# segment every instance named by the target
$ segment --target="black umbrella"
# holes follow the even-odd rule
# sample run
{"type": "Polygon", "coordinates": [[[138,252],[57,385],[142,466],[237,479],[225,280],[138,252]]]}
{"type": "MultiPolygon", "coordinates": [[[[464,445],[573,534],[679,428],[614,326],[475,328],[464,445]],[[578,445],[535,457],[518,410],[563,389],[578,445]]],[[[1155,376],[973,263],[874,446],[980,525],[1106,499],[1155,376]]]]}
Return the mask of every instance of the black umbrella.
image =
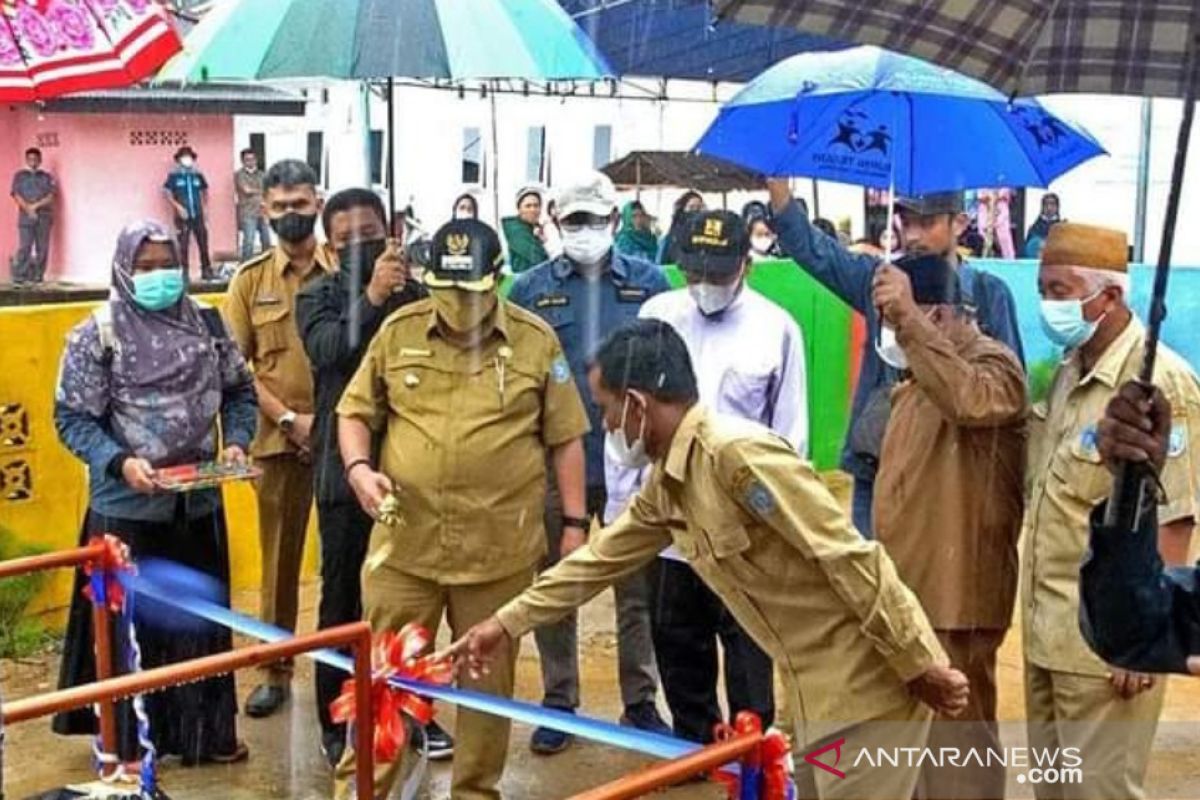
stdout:
{"type": "MultiPolygon", "coordinates": [[[[1170,261],[1200,75],[1200,2],[1189,0],[991,0],[933,3],[917,0],[716,0],[717,15],[737,21],[788,27],[849,42],[871,44],[914,55],[983,80],[1013,96],[1069,92],[1175,97],[1185,100],[1153,289],[1143,365],[1138,379],[1151,383],[1163,320],[1170,261]]],[[[1107,523],[1131,528],[1139,512],[1155,506],[1144,472],[1127,468],[1117,477],[1107,523]]]]}

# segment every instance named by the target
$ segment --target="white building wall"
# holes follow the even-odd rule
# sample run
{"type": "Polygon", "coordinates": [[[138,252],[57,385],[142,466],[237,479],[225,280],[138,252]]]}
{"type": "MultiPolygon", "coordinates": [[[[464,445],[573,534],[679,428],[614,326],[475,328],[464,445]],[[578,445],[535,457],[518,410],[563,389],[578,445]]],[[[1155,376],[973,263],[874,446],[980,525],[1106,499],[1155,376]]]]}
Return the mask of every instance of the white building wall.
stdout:
{"type": "MultiPolygon", "coordinates": [[[[711,84],[671,81],[671,101],[572,98],[499,94],[496,98],[497,137],[492,136],[492,101],[469,89],[461,99],[455,91],[398,86],[396,94],[397,206],[412,204],[419,218],[431,229],[448,219],[453,199],[468,188],[478,195],[482,219],[495,223],[497,196],[500,216],[513,213],[515,191],[530,182],[526,173],[529,128],[545,126],[550,188],[566,181],[572,172],[591,168],[596,126],[611,125],[611,159],[637,149],[685,150],[694,145],[735,87],[722,84],[715,93],[711,84]],[[482,137],[485,169],[479,184],[467,187],[461,182],[463,130],[478,127],[482,137]],[[498,181],[492,172],[498,152],[498,181]]],[[[1054,183],[1051,189],[1060,193],[1064,215],[1071,220],[1118,227],[1133,235],[1141,100],[1134,98],[1060,96],[1046,99],[1048,107],[1086,126],[1112,154],[1083,165],[1054,183]]],[[[238,147],[248,142],[251,131],[266,134],[268,160],[305,156],[308,131],[324,131],[326,191],[364,183],[365,161],[363,100],[357,83],[310,84],[306,118],[239,117],[235,122],[238,147]]],[[[1156,99],[1154,107],[1147,231],[1147,261],[1157,256],[1181,103],[1156,99]]],[[[1175,245],[1175,264],[1200,264],[1200,205],[1200,130],[1193,136],[1193,153],[1175,245]]],[[[849,216],[855,236],[863,232],[863,195],[859,187],[820,183],[820,214],[834,221],[849,216]]],[[[666,227],[678,189],[648,189],[641,198],[666,227]]],[[[370,97],[371,128],[386,130],[386,105],[380,96],[370,97]]],[[[1033,189],[1028,193],[1026,226],[1036,217],[1042,192],[1033,189]]],[[[813,204],[812,182],[800,178],[794,182],[796,194],[813,204]]],[[[764,197],[734,193],[725,200],[736,211],[748,200],[764,197]]],[[[721,196],[707,196],[709,206],[721,206],[721,196]]],[[[655,81],[638,82],[650,92],[655,81]]],[[[603,97],[608,88],[597,84],[597,93],[603,97]]]]}

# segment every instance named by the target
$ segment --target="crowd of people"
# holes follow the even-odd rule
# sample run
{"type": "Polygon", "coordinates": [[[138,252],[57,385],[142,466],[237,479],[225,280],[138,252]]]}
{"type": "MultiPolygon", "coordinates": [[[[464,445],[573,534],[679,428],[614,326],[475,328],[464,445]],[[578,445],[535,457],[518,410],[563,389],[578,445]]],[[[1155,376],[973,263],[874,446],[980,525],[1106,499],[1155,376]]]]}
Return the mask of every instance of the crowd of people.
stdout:
{"type": "MultiPolygon", "coordinates": [[[[782,180],[743,214],[706,210],[698,193],[683,195],[661,240],[641,203],[623,203],[607,177],[591,172],[548,192],[527,186],[499,232],[480,221],[475,197],[459,196],[418,272],[375,192],[359,187],[321,198],[316,175],[303,161],[281,160],[260,176],[249,151],[238,181],[246,232],[260,235],[254,202],[277,242],[240,266],[219,314],[186,296],[187,231],[204,247],[204,183],[184,149],[168,183],[178,230],[147,220],[119,233],[110,300],[70,332],[55,400],[55,425],[64,444],[89,467],[90,504],[82,533],[115,533],[138,558],[170,558],[228,584],[228,542],[219,492],[159,493],[154,470],[186,462],[255,459],[265,621],[295,630],[301,556],[314,498],[321,549],[320,628],[366,618],[376,632],[448,623],[461,686],[511,697],[519,637],[534,631],[547,707],[574,714],[583,702],[574,609],[614,585],[622,725],[709,743],[716,725],[744,710],[794,731],[798,753],[844,737],[844,763],[879,747],[999,749],[997,653],[1020,602],[1030,742],[1042,748],[1080,748],[1085,770],[1079,798],[1140,797],[1163,696],[1162,680],[1103,662],[1081,635],[1079,577],[1093,509],[1110,491],[1099,426],[1107,403],[1137,373],[1145,330],[1131,310],[1125,234],[1062,220],[1044,204],[1036,315],[1065,354],[1046,402],[1030,407],[1015,300],[1006,284],[959,254],[968,221],[961,192],[897,199],[901,259],[854,252],[831,222],[811,219],[782,180]],[[846,334],[807,330],[747,283],[757,261],[787,257],[864,317],[868,326],[841,465],[854,479],[850,511],[843,509],[810,465],[805,338],[846,334]],[[661,263],[678,264],[685,285],[673,290],[661,263]],[[516,277],[504,293],[506,259],[516,277]]],[[[1162,451],[1156,551],[1167,565],[1187,561],[1200,495],[1200,381],[1184,361],[1163,347],[1155,380],[1174,415],[1162,451]]],[[[155,747],[190,764],[242,760],[232,677],[183,686],[148,698],[155,747]]],[[[923,764],[833,774],[802,767],[801,797],[900,797],[1003,798],[1006,772],[985,756],[978,769],[923,764]]],[[[460,708],[452,735],[432,722],[413,741],[453,763],[453,798],[496,798],[509,747],[509,721],[460,708]]],[[[139,626],[144,668],[229,648],[228,631],[196,622],[183,634],[150,612],[139,626]]],[[[351,797],[355,754],[328,710],[344,676],[320,666],[316,682],[321,747],[334,772],[336,796],[351,797]]],[[[59,682],[71,686],[95,674],[86,605],[76,596],[59,682]]],[[[270,717],[290,702],[291,666],[266,666],[244,711],[270,717]]],[[[530,748],[547,756],[571,746],[571,736],[547,726],[533,731],[530,748]]],[[[120,759],[140,754],[133,708],[121,704],[120,759]]],[[[401,762],[378,765],[376,795],[386,793],[404,771],[401,762]]],[[[93,730],[90,711],[55,720],[64,734],[93,730]]],[[[41,189],[31,177],[22,184],[22,202],[35,205],[41,189]]]]}

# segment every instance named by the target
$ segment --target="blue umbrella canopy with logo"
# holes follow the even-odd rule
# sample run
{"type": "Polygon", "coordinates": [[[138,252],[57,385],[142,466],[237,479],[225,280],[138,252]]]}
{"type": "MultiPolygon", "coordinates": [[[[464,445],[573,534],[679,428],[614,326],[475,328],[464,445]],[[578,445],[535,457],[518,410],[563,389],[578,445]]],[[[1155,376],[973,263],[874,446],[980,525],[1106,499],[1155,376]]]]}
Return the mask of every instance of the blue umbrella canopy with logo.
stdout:
{"type": "Polygon", "coordinates": [[[808,53],[794,56],[767,70],[727,103],[695,148],[697,152],[729,160],[771,176],[800,176],[877,188],[891,188],[906,196],[977,187],[1047,186],[1053,179],[1105,151],[1085,130],[1047,111],[1034,99],[1011,100],[983,83],[912,57],[866,46],[837,52],[808,53]]]}

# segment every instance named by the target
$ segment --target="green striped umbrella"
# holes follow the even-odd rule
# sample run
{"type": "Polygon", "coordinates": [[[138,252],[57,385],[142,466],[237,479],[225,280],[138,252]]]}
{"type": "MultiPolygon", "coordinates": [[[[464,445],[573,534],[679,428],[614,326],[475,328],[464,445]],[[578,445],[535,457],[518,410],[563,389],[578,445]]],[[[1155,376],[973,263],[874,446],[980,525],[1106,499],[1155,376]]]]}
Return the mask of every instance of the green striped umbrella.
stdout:
{"type": "Polygon", "coordinates": [[[226,0],[216,4],[189,35],[183,50],[158,76],[159,81],[187,81],[323,77],[342,79],[376,79],[396,77],[466,79],[597,79],[614,74],[597,48],[555,0],[226,0]]]}

